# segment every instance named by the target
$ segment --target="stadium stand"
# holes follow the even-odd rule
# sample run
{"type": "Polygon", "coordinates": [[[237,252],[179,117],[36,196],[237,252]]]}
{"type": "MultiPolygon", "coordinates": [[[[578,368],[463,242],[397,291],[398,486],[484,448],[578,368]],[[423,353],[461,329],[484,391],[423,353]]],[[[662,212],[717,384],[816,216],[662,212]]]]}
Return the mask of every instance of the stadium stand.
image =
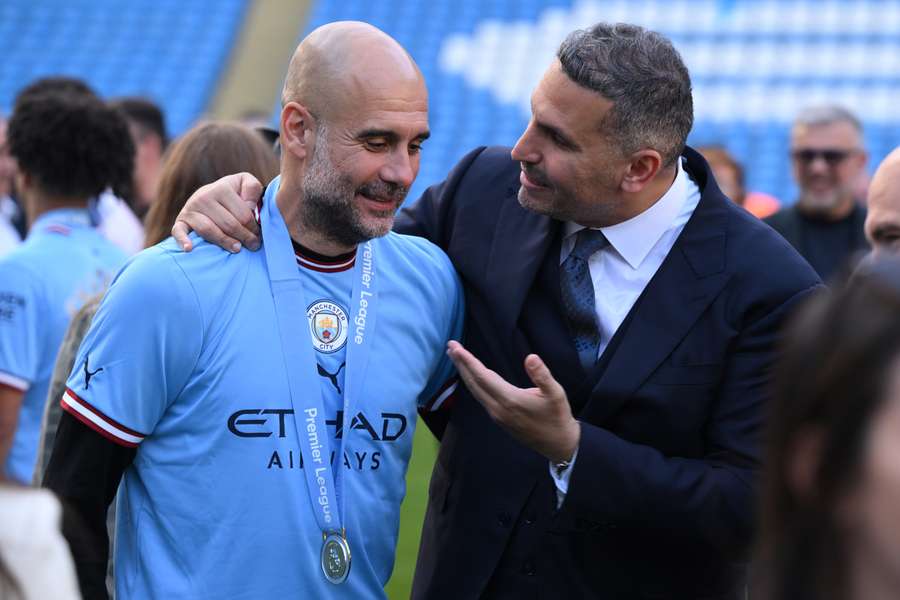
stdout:
{"type": "MultiPolygon", "coordinates": [[[[409,196],[416,197],[426,186],[439,180],[464,152],[479,144],[513,144],[528,120],[528,96],[563,36],[572,29],[600,20],[636,22],[669,35],[683,54],[695,81],[696,121],[691,144],[722,143],[747,169],[748,189],[766,192],[790,204],[796,195],[787,160],[788,125],[795,112],[810,104],[826,101],[843,103],[864,118],[871,170],[900,140],[900,115],[892,102],[900,87],[900,3],[884,0],[603,0],[435,0],[427,2],[400,0],[314,1],[296,39],[325,22],[343,19],[365,20],[387,31],[409,50],[424,71],[431,93],[432,138],[427,144],[419,179],[409,196]]],[[[66,74],[84,78],[104,96],[145,94],[165,108],[170,129],[175,136],[190,126],[208,109],[252,0],[73,0],[7,0],[0,7],[0,111],[8,112],[15,92],[28,81],[43,75],[66,74]]]]}
{"type": "Polygon", "coordinates": [[[795,194],[788,161],[788,125],[796,112],[808,105],[827,101],[843,103],[864,118],[871,170],[900,140],[900,116],[893,101],[900,89],[900,3],[881,0],[642,0],[447,0],[424,2],[349,0],[337,2],[315,1],[305,33],[326,22],[343,19],[365,20],[387,31],[409,50],[423,70],[430,89],[432,137],[427,143],[419,179],[409,196],[414,199],[426,186],[440,180],[463,153],[479,144],[512,144],[527,123],[529,95],[566,32],[601,20],[633,22],[663,32],[675,42],[691,71],[695,88],[696,123],[690,142],[695,145],[723,143],[747,169],[748,189],[765,192],[791,204],[795,194]]]}
{"type": "Polygon", "coordinates": [[[239,29],[247,6],[247,0],[129,0],[4,0],[0,5],[0,112],[9,113],[16,92],[32,80],[47,75],[67,75],[82,78],[104,97],[144,95],[163,107],[170,132],[176,136],[189,128],[204,112],[214,91],[239,29]]]}

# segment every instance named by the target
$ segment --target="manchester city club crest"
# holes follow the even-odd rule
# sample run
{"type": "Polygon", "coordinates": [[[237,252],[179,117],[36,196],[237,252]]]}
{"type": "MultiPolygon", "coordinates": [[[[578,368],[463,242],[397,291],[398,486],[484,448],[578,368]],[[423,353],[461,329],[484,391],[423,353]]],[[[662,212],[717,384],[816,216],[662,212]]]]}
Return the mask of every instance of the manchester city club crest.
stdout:
{"type": "Polygon", "coordinates": [[[309,323],[313,345],[321,353],[332,353],[341,349],[346,344],[348,329],[348,319],[346,311],[340,305],[328,300],[318,300],[310,305],[307,310],[307,315],[309,323]]]}

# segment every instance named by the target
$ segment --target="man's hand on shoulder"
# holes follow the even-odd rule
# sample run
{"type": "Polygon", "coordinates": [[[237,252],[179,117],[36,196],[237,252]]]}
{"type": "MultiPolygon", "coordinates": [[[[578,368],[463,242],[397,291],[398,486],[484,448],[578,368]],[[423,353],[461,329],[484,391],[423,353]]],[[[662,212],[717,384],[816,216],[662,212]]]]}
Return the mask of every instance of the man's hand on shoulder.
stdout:
{"type": "Polygon", "coordinates": [[[194,230],[204,239],[226,250],[236,253],[243,246],[255,251],[260,246],[259,229],[254,210],[262,193],[262,184],[251,174],[245,172],[227,176],[200,188],[191,195],[177,217],[171,233],[182,248],[188,253],[193,248],[188,234],[194,230]]]}
{"type": "Polygon", "coordinates": [[[555,463],[569,461],[579,445],[581,429],[580,425],[573,415],[564,389],[553,377],[546,365],[537,355],[529,355],[525,361],[525,370],[536,387],[524,389],[512,385],[495,372],[487,368],[458,342],[452,340],[448,345],[448,354],[456,366],[467,388],[483,406],[491,418],[521,442],[555,463]]]}

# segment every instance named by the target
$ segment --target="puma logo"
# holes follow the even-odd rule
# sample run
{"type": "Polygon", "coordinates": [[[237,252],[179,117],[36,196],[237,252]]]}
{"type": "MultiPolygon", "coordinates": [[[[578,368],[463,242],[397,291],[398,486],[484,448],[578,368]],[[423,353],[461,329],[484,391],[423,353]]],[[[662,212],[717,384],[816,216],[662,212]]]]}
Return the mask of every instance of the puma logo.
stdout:
{"type": "Polygon", "coordinates": [[[329,379],[339,394],[343,393],[342,392],[337,380],[337,377],[340,372],[345,366],[347,362],[343,362],[336,372],[334,374],[330,373],[319,364],[317,363],[318,374],[323,377],[329,379]]]}
{"type": "Polygon", "coordinates": [[[85,389],[89,389],[89,383],[91,378],[99,372],[103,370],[102,367],[92,372],[89,369],[88,360],[89,362],[89,355],[87,355],[85,359],[84,365],[85,383],[85,389]]]}

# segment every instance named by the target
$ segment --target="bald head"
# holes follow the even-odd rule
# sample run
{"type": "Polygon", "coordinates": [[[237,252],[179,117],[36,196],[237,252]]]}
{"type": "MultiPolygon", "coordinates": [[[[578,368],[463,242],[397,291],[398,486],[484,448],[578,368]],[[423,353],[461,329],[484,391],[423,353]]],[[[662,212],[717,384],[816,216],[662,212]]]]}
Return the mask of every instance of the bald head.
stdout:
{"type": "Polygon", "coordinates": [[[424,80],[418,67],[412,58],[395,40],[379,29],[366,23],[351,21],[343,21],[324,25],[314,30],[300,43],[291,60],[282,93],[282,105],[294,101],[304,105],[315,115],[326,118],[347,107],[349,102],[368,92],[412,85],[424,89],[424,80]]]}
{"type": "Polygon", "coordinates": [[[873,249],[874,255],[887,254],[900,254],[900,146],[889,154],[879,166],[870,184],[868,195],[868,211],[865,226],[866,236],[873,249]]]}

